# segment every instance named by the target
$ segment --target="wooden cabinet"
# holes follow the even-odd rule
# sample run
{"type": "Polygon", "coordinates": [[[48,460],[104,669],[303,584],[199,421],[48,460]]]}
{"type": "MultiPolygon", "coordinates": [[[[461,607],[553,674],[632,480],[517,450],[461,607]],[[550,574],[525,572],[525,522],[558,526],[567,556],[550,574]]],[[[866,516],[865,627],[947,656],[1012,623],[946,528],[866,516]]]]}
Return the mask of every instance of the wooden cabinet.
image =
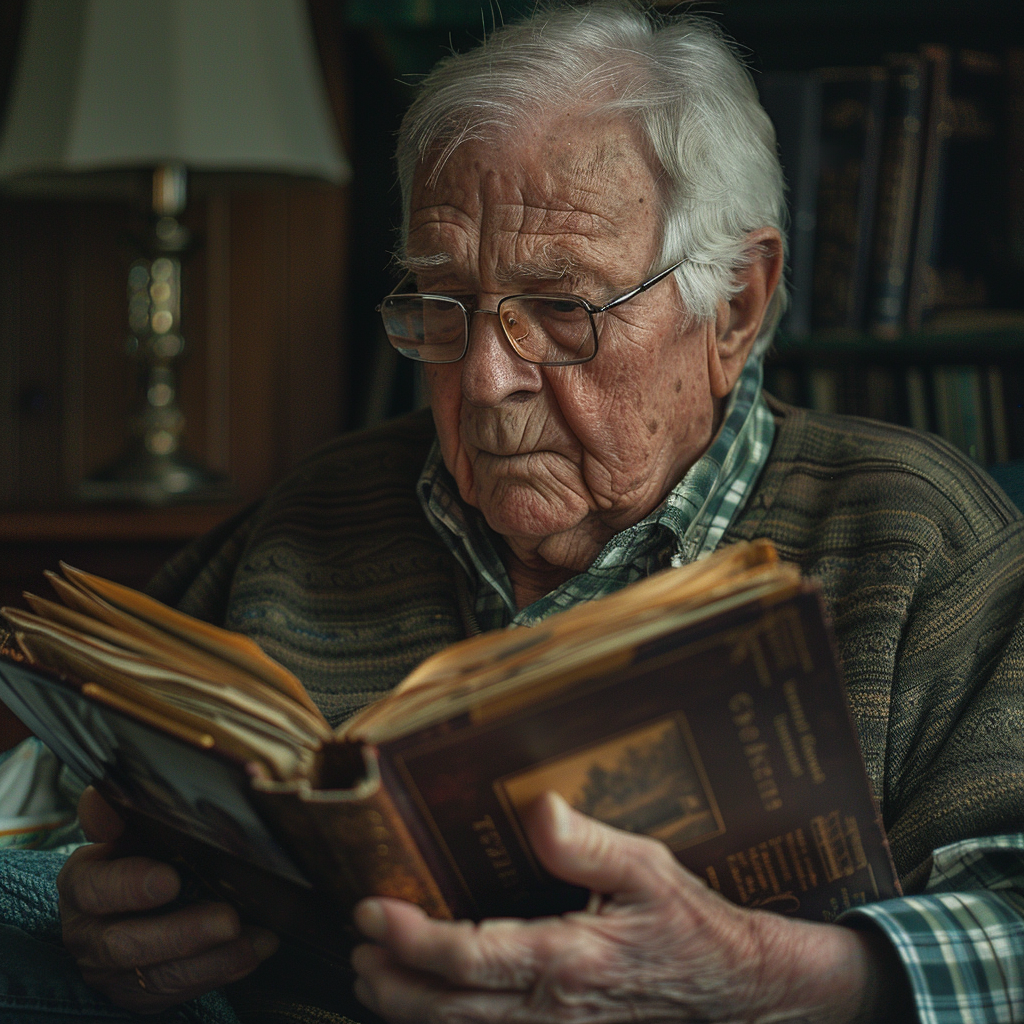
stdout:
{"type": "Polygon", "coordinates": [[[170,507],[158,509],[100,508],[0,512],[0,604],[21,604],[21,592],[26,589],[45,595],[48,589],[42,574],[47,569],[56,569],[59,560],[137,588],[143,588],[159,567],[185,544],[207,532],[239,510],[237,503],[170,507]]]}

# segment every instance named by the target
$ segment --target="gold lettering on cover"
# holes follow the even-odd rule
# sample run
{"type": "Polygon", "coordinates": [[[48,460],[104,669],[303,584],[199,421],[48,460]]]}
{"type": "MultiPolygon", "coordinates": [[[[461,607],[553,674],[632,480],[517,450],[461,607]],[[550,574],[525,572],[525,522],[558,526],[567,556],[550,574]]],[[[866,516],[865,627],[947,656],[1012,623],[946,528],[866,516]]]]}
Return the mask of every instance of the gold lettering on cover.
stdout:
{"type": "Polygon", "coordinates": [[[729,708],[741,747],[764,810],[773,811],[781,809],[783,804],[769,756],[769,745],[760,738],[760,731],[755,722],[753,698],[745,691],[733,695],[729,702],[729,708]]]}
{"type": "Polygon", "coordinates": [[[800,827],[786,834],[786,844],[791,856],[791,862],[803,891],[814,888],[818,885],[817,875],[810,857],[805,835],[800,827]]]}
{"type": "Polygon", "coordinates": [[[783,713],[774,716],[773,723],[782,748],[784,757],[792,777],[801,777],[804,773],[804,767],[800,760],[792,734],[789,727],[789,721],[787,715],[783,713]]]}
{"type": "Polygon", "coordinates": [[[503,887],[510,888],[518,884],[519,875],[491,816],[487,815],[471,824],[496,876],[503,887]]]}
{"type": "Polygon", "coordinates": [[[845,816],[845,823],[846,834],[855,867],[858,871],[867,867],[867,859],[865,854],[857,820],[854,816],[845,816]]]}
{"type": "Polygon", "coordinates": [[[830,882],[850,876],[867,865],[857,821],[853,816],[840,816],[839,811],[834,811],[828,815],[815,817],[811,821],[811,831],[830,882]]]}
{"type": "Polygon", "coordinates": [[[798,735],[799,747],[811,779],[816,785],[826,781],[826,775],[820,764],[816,750],[816,740],[806,716],[795,679],[788,679],[782,687],[787,704],[791,721],[798,735]]]}
{"type": "Polygon", "coordinates": [[[820,784],[826,780],[826,776],[819,763],[816,751],[816,739],[812,733],[806,733],[800,736],[801,749],[813,783],[820,784]]]}

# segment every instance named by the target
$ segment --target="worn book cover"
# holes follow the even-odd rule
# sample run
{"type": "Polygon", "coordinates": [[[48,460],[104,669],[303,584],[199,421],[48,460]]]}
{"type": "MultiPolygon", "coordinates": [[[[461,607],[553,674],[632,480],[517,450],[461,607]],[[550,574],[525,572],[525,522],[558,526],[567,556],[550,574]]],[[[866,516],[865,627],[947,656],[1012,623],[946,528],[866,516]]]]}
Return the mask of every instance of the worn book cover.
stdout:
{"type": "MultiPolygon", "coordinates": [[[[496,632],[458,644],[423,663],[393,694],[362,712],[334,734],[319,732],[290,759],[272,748],[291,727],[279,713],[253,726],[248,740],[238,717],[194,697],[167,701],[224,640],[201,623],[199,652],[170,670],[151,630],[164,613],[141,600],[131,606],[151,616],[130,642],[149,674],[113,647],[110,623],[73,655],[71,627],[35,613],[6,609],[18,646],[0,659],[0,698],[81,777],[94,783],[131,818],[137,848],[178,860],[255,919],[329,947],[340,940],[354,902],[371,893],[408,897],[440,917],[534,916],[584,907],[590,894],[550,877],[535,860],[523,828],[525,812],[542,792],[556,789],[576,808],[613,825],[657,838],[713,888],[738,904],[829,921],[850,906],[895,895],[899,889],[858,747],[819,593],[761,543],[735,546],[694,566],[669,571],[528,629],[496,632]],[[136,695],[126,681],[132,672],[147,680],[136,695]]],[[[169,651],[187,634],[187,616],[167,613],[177,632],[169,651]]],[[[104,598],[135,600],[107,583],[104,598]]],[[[103,588],[81,573],[75,584],[103,588]]]]}

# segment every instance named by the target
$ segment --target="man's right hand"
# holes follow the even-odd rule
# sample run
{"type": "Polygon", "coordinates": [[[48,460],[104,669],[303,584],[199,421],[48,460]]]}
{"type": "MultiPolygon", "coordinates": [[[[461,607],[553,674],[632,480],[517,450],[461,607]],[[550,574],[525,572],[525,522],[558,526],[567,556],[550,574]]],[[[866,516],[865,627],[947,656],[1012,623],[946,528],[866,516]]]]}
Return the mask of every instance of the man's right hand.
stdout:
{"type": "Polygon", "coordinates": [[[113,857],[113,845],[125,829],[122,820],[92,787],[87,788],[79,804],[79,816],[86,835],[93,843],[72,853],[57,879],[64,943],[75,958],[86,983],[104,993],[118,1006],[140,1013],[156,1012],[246,976],[279,946],[276,936],[265,929],[241,925],[235,910],[225,903],[199,903],[159,913],[153,912],[176,898],[180,888],[179,876],[169,865],[142,857],[113,857]]]}

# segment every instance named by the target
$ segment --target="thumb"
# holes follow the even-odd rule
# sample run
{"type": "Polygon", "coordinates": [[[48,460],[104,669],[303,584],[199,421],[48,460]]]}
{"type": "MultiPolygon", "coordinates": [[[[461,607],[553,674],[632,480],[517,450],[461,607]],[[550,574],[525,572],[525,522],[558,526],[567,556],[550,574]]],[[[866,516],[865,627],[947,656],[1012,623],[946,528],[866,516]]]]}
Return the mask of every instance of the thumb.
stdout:
{"type": "Polygon", "coordinates": [[[120,837],[125,827],[124,822],[114,809],[103,799],[94,787],[88,786],[81,795],[78,806],[78,813],[81,824],[87,838],[93,843],[113,843],[120,837]]]}
{"type": "Polygon", "coordinates": [[[556,792],[547,792],[534,803],[526,822],[526,830],[535,854],[547,870],[560,879],[604,895],[617,894],[644,897],[658,890],[659,867],[664,868],[668,862],[676,869],[676,862],[666,847],[655,840],[619,830],[575,810],[556,792]]]}

